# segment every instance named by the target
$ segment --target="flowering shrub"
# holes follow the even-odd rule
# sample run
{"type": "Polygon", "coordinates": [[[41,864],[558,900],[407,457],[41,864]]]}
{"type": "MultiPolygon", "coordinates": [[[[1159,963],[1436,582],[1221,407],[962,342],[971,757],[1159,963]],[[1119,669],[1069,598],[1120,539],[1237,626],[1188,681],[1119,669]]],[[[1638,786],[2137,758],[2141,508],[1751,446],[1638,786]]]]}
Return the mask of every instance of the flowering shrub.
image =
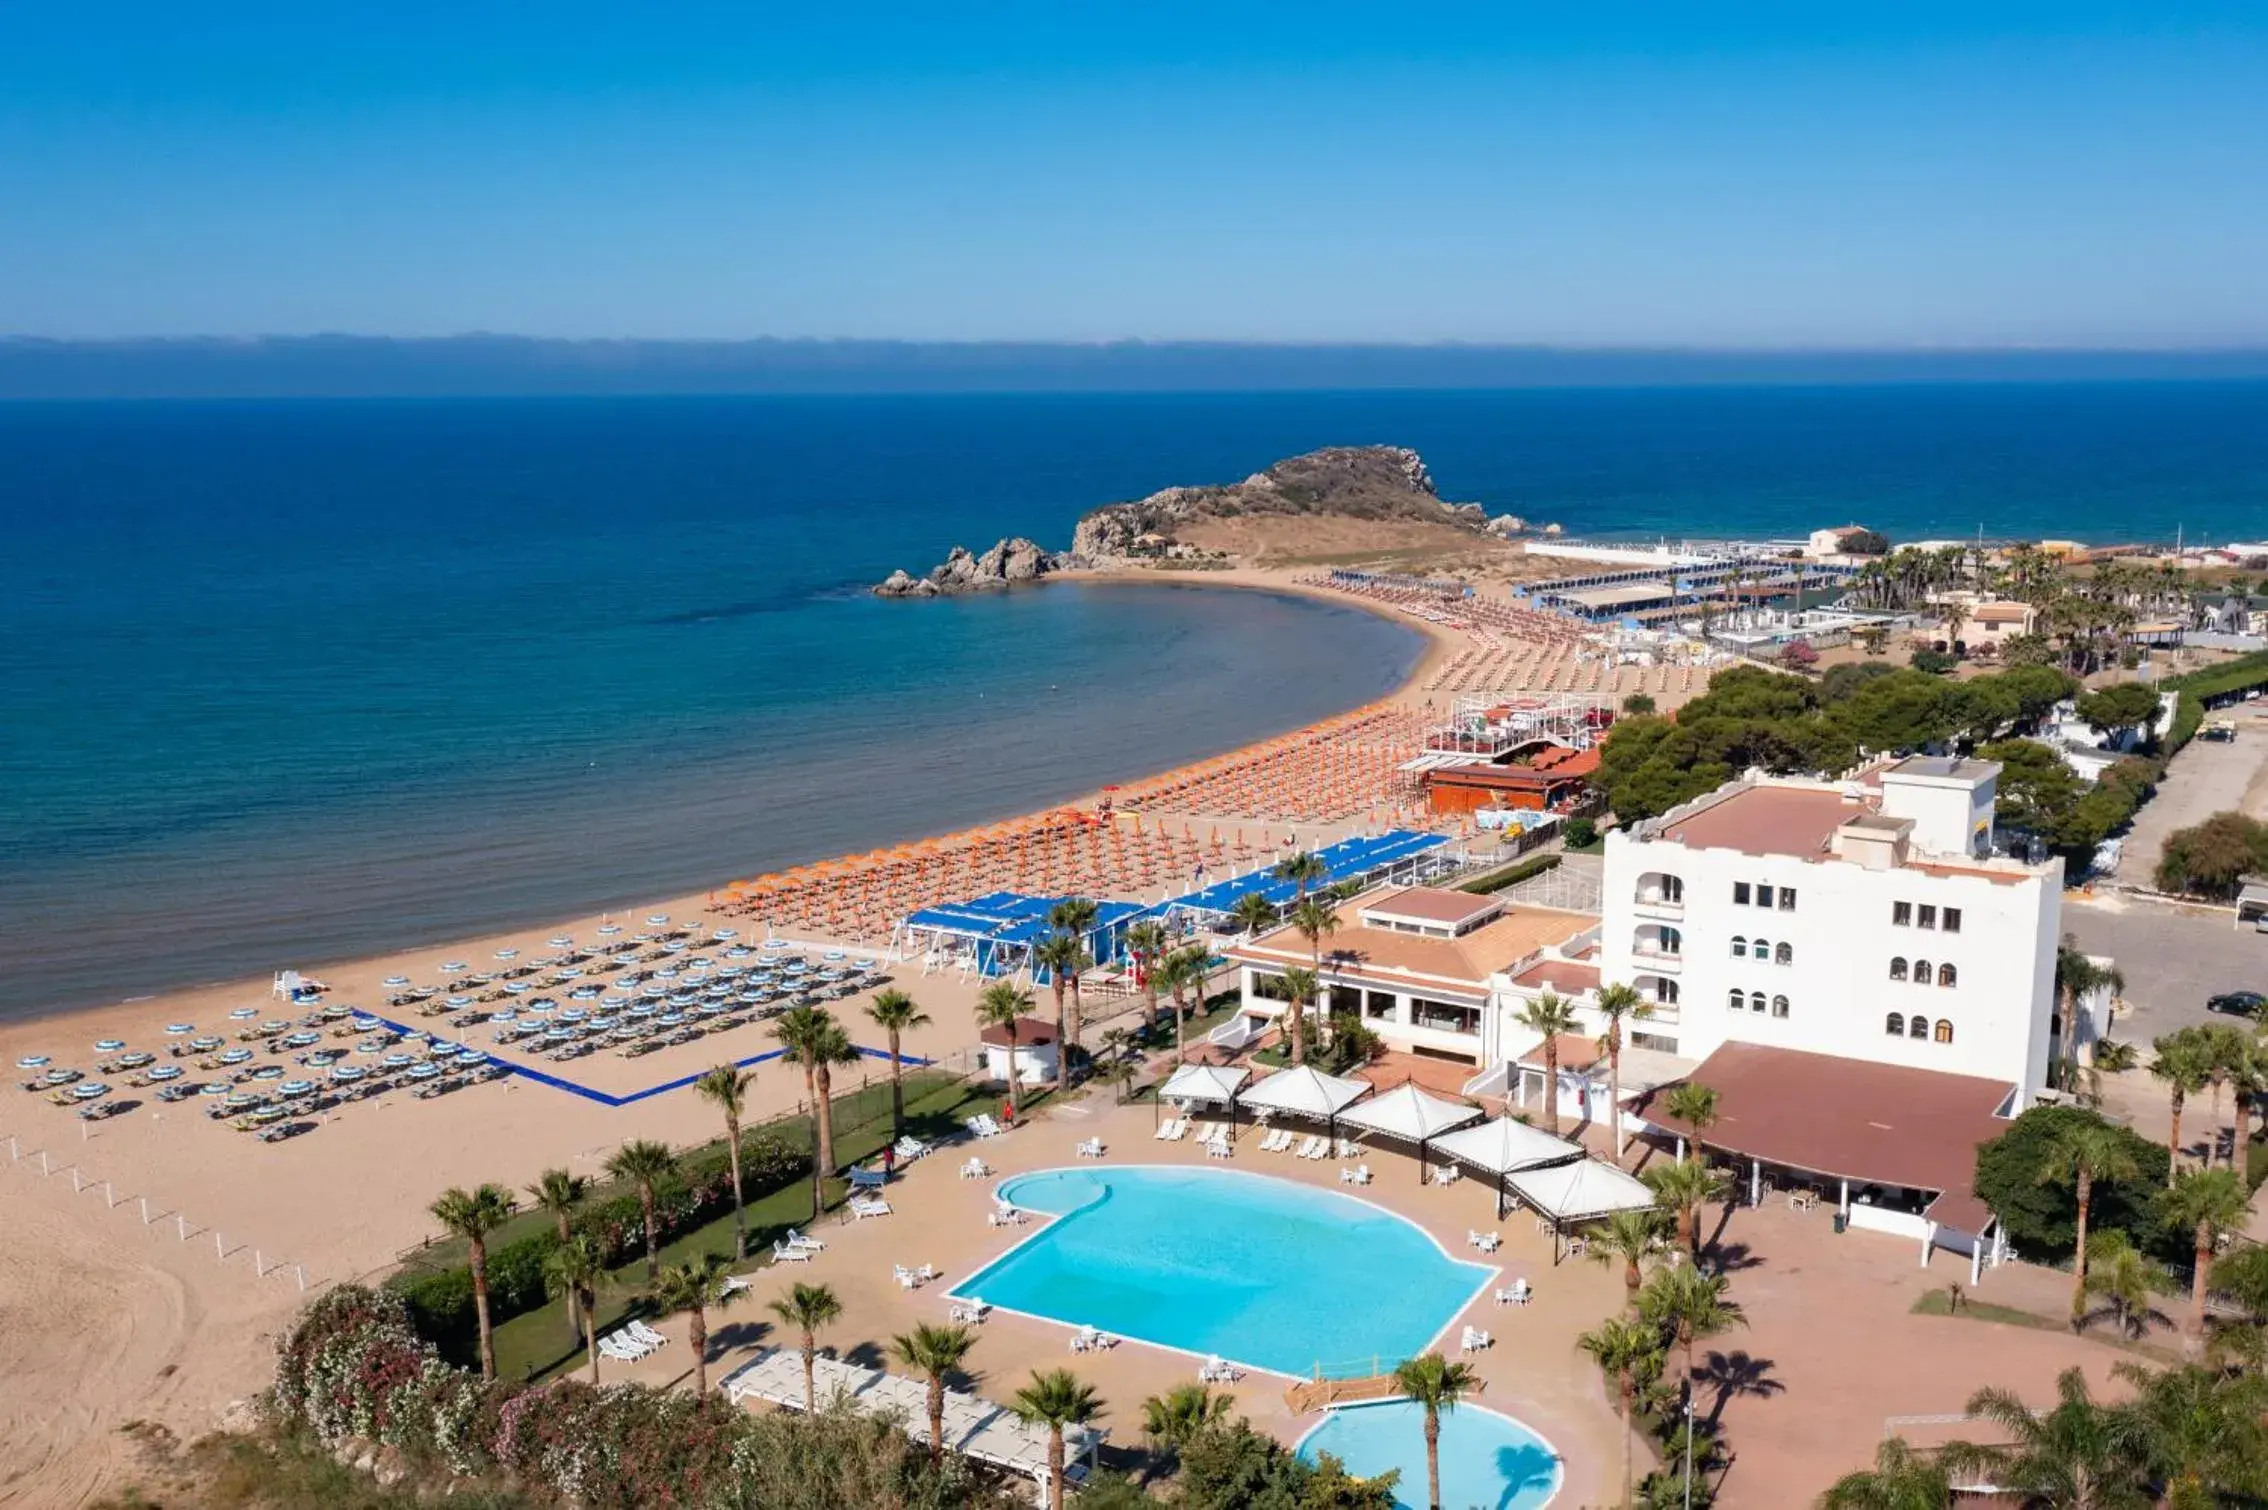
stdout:
{"type": "Polygon", "coordinates": [[[739,1510],[792,1506],[828,1510],[967,1510],[997,1503],[957,1457],[937,1473],[896,1423],[845,1409],[810,1417],[788,1414],[751,1416],[713,1393],[704,1397],[630,1383],[594,1388],[576,1379],[535,1387],[489,1382],[447,1363],[413,1331],[402,1299],[381,1291],[341,1286],[312,1303],[280,1344],[269,1410],[279,1425],[309,1433],[328,1448],[355,1437],[397,1448],[414,1466],[467,1478],[504,1477],[544,1499],[599,1510],[630,1510],[647,1506],[739,1510]]]}

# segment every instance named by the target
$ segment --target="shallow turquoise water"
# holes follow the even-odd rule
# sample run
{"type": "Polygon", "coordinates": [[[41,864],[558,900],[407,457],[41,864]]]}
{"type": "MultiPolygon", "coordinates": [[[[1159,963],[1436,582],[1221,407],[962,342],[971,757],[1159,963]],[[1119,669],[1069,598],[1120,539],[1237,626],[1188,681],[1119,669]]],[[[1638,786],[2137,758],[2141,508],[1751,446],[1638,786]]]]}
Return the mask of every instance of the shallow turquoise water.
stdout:
{"type": "MultiPolygon", "coordinates": [[[[1442,1504],[1445,1510],[1536,1510],[1550,1501],[1561,1479],[1558,1458],[1544,1441],[1516,1419],[1468,1403],[1442,1415],[1440,1449],[1442,1504]]],[[[1422,1411],[1410,1401],[1389,1401],[1339,1408],[1300,1442],[1299,1454],[1312,1462],[1325,1452],[1339,1458],[1350,1472],[1366,1478],[1399,1469],[1396,1502],[1407,1510],[1423,1510],[1428,1500],[1422,1411]]]]}
{"type": "Polygon", "coordinates": [[[1003,1182],[1001,1194],[1016,1205],[1055,1216],[1044,1229],[954,1290],[1004,1308],[1290,1375],[1306,1375],[1319,1364],[1332,1373],[1368,1373],[1424,1351],[1496,1271],[1450,1258],[1422,1229],[1359,1199],[1263,1176],[1213,1169],[1102,1167],[1039,1172],[1003,1182]]]}

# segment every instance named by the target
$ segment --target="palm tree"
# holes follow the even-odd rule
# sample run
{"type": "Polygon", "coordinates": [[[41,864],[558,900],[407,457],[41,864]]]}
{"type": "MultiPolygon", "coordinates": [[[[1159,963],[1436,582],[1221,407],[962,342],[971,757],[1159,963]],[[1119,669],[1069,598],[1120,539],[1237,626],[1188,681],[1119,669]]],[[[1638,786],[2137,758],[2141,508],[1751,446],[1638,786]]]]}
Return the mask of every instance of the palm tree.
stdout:
{"type": "Polygon", "coordinates": [[[1635,1312],[1643,1279],[1643,1263],[1659,1251],[1662,1221],[1659,1210],[1641,1209],[1614,1212],[1603,1222],[1593,1224],[1587,1231],[1587,1254],[1591,1260],[1605,1265],[1622,1264],[1628,1309],[1635,1312]]]}
{"type": "Polygon", "coordinates": [[[1069,1047],[1082,1037],[1083,1003],[1081,995],[1081,975],[1096,963],[1086,950],[1084,941],[1097,927],[1100,909],[1094,900],[1078,896],[1061,898],[1050,909],[1048,922],[1058,935],[1072,940],[1076,950],[1063,964],[1067,970],[1071,1009],[1068,1031],[1061,1034],[1058,1071],[1058,1090],[1068,1089],[1069,1047]]]}
{"type": "Polygon", "coordinates": [[[832,1067],[857,1061],[857,1053],[837,1019],[823,1007],[802,1006],[791,1008],[774,1023],[774,1035],[786,1051],[786,1057],[803,1067],[814,1117],[814,1219],[824,1210],[825,1181],[835,1170],[831,1096],[832,1067]]]}
{"type": "Polygon", "coordinates": [[[1658,1330],[1642,1322],[1624,1318],[1609,1318],[1593,1331],[1579,1336],[1578,1345],[1589,1354],[1612,1384],[1623,1429],[1623,1503],[1627,1510],[1632,1501],[1634,1415],[1641,1378],[1659,1369],[1660,1343],[1658,1330]]]}
{"type": "Polygon", "coordinates": [[[2154,1040],[2150,1073],[2167,1086],[2171,1114],[2169,1184],[2180,1169],[2182,1115],[2187,1098],[2204,1090],[2213,1080],[2207,1041],[2193,1028],[2184,1028],[2154,1040]]]}
{"type": "Polygon", "coordinates": [[[1320,981],[1313,971],[1297,966],[1287,968],[1280,977],[1279,986],[1288,1004],[1283,1019],[1292,1065],[1304,1065],[1306,1057],[1306,1006],[1320,994],[1320,981]]]}
{"type": "Polygon", "coordinates": [[[1151,1442],[1179,1454],[1202,1432],[1225,1419],[1233,1408],[1233,1398],[1225,1394],[1216,1394],[1204,1383],[1189,1383],[1176,1386],[1163,1395],[1149,1397],[1143,1402],[1144,1434],[1151,1442]]]}
{"type": "Polygon", "coordinates": [[[2086,1289],[2091,1294],[2102,1296],[2118,1323],[2121,1336],[2139,1340],[2146,1332],[2153,1297],[2174,1293],[2178,1287],[2164,1268],[2134,1247],[2124,1231],[2111,1229],[2097,1233],[2090,1244],[2086,1289]]]}
{"type": "Polygon", "coordinates": [[[806,1411],[814,1413],[819,1409],[815,1389],[816,1336],[819,1330],[839,1320],[842,1314],[842,1304],[828,1286],[799,1283],[793,1284],[788,1294],[769,1301],[767,1309],[785,1325],[798,1332],[806,1388],[805,1403],[806,1411]]]}
{"type": "Polygon", "coordinates": [[[2093,1113],[2059,1127],[2043,1147],[2035,1179],[2043,1185],[2073,1184],[2076,1201],[2075,1281],[2070,1305],[2074,1331],[2082,1326],[2087,1307],[2086,1269],[2089,1220],[2095,1179],[2117,1181],[2135,1178],[2140,1169],[2123,1133],[2093,1113]]]}
{"type": "Polygon", "coordinates": [[[616,1179],[634,1183],[639,1195],[649,1284],[658,1276],[658,1232],[656,1212],[656,1187],[659,1182],[675,1173],[675,1160],[666,1144],[649,1140],[633,1140],[622,1145],[605,1165],[607,1172],[616,1179]]]}
{"type": "Polygon", "coordinates": [[[1242,894],[1231,907],[1229,915],[1240,933],[1249,935],[1256,934],[1274,924],[1279,910],[1261,893],[1255,891],[1242,894]]]}
{"type": "Polygon", "coordinates": [[[1068,1427],[1084,1425],[1103,1413],[1096,1391],[1062,1368],[1033,1374],[1028,1384],[1016,1393],[1009,1407],[1025,1423],[1045,1426],[1048,1431],[1049,1506],[1064,1506],[1065,1434],[1068,1427]]]}
{"type": "Polygon", "coordinates": [[[2243,1226],[2249,1214],[2249,1194],[2241,1176],[2232,1168],[2183,1170],[2159,1197],[2159,1215],[2168,1225],[2193,1231],[2194,1266],[2190,1347],[2193,1352],[2204,1344],[2206,1307],[2213,1261],[2221,1237],[2243,1226]]]}
{"type": "Polygon", "coordinates": [[[729,1263],[719,1254],[704,1253],[691,1262],[672,1265],[662,1271],[651,1292],[651,1301],[663,1315],[687,1314],[688,1318],[688,1340],[694,1366],[696,1399],[706,1396],[707,1312],[725,1308],[739,1300],[743,1289],[730,1283],[729,1263]]]}
{"type": "MultiPolygon", "coordinates": [[[[553,1215],[558,1242],[563,1246],[570,1241],[572,1219],[589,1194],[589,1181],[562,1168],[544,1170],[537,1182],[526,1188],[535,1206],[553,1215]]],[[[567,1296],[567,1313],[571,1331],[579,1338],[582,1331],[579,1299],[571,1288],[567,1296]]]]}
{"type": "Polygon", "coordinates": [[[911,1333],[895,1335],[888,1349],[894,1359],[926,1375],[930,1458],[933,1468],[942,1462],[944,1449],[943,1422],[946,1377],[960,1367],[978,1339],[974,1330],[962,1325],[942,1326],[920,1322],[911,1333]]]}
{"type": "Polygon", "coordinates": [[[1311,887],[1322,883],[1329,878],[1329,867],[1312,851],[1300,851],[1278,862],[1272,869],[1271,874],[1274,879],[1292,882],[1296,888],[1296,900],[1304,900],[1308,895],[1311,887]]]}
{"type": "Polygon", "coordinates": [[[2123,1361],[2113,1367],[2113,1375],[2136,1390],[2126,1412],[2139,1426],[2150,1473],[2164,1504],[2182,1508],[2259,1503],[2268,1492],[2268,1381],[2253,1373],[2231,1373],[2193,1366],[2158,1370],[2123,1361]]]}
{"type": "Polygon", "coordinates": [[[745,1262],[747,1258],[747,1235],[741,1167],[740,1119],[745,1106],[746,1091],[754,1078],[754,1074],[731,1065],[719,1065],[701,1076],[695,1083],[697,1093],[717,1106],[724,1117],[734,1213],[735,1262],[745,1262]]]}
{"type": "Polygon", "coordinates": [[[2106,1038],[2097,1041],[2090,1054],[2086,1070],[2088,1086],[2086,1100],[2089,1105],[2099,1108],[2103,1099],[2104,1078],[2109,1075],[2122,1074],[2135,1068],[2140,1061],[2137,1050],[2129,1043],[2114,1041],[2106,1038]]]}
{"type": "Polygon", "coordinates": [[[1850,1473],[1837,1480],[1818,1500],[1818,1510],[1947,1510],[1952,1503],[1951,1477],[1939,1461],[1916,1454],[1903,1437],[1892,1437],[1877,1445],[1874,1468],[1850,1473]]]}
{"type": "Polygon", "coordinates": [[[1698,1160],[1681,1163],[1659,1164],[1648,1167],[1642,1177],[1655,1195],[1657,1202],[1675,1213],[1677,1241],[1690,1253],[1698,1253],[1698,1224],[1701,1209],[1708,1201],[1728,1192],[1730,1181],[1698,1160]]]}
{"type": "Polygon", "coordinates": [[[1556,1137],[1559,1129],[1558,1091],[1559,1038],[1577,1031],[1579,1021],[1572,1004],[1547,987],[1534,999],[1525,1003],[1514,1015],[1516,1025],[1541,1034],[1546,1080],[1544,1096],[1548,1130],[1556,1137]]]}
{"type": "Polygon", "coordinates": [[[1727,1297],[1728,1280],[1723,1275],[1707,1273],[1695,1264],[1657,1271],[1640,1294],[1640,1315],[1646,1320],[1670,1333],[1683,1354],[1685,1398],[1690,1402],[1694,1388],[1694,1349],[1696,1342],[1747,1324],[1743,1309],[1727,1297]]]}
{"type": "Polygon", "coordinates": [[[1719,1119],[1719,1096],[1716,1089],[1698,1081],[1684,1081],[1670,1087],[1663,1097],[1663,1107],[1670,1117],[1685,1124],[1690,1131],[1693,1157],[1706,1162],[1706,1135],[1719,1119]]]}
{"type": "Polygon", "coordinates": [[[2259,1039],[2241,1030],[2221,1026],[2212,1033],[2216,1066],[2232,1092],[2232,1132],[2229,1165],[2244,1173],[2250,1134],[2250,1117],[2253,1101],[2268,1085],[2268,1068],[2259,1039]]]}
{"type": "Polygon", "coordinates": [[[596,1291],[606,1276],[605,1251],[596,1235],[588,1232],[575,1232],[545,1257],[545,1275],[549,1291],[566,1294],[571,1312],[579,1315],[578,1336],[587,1349],[592,1384],[600,1382],[595,1311],[596,1291]]]}
{"type": "Polygon", "coordinates": [[[1077,938],[1059,934],[1040,941],[1032,947],[1031,958],[1034,966],[1047,969],[1055,1006],[1055,1024],[1058,1047],[1058,1061],[1056,1087],[1059,1092],[1067,1090],[1069,1084],[1071,1029],[1068,1014],[1067,997],[1072,979],[1087,961],[1086,951],[1077,938]]]}
{"type": "Polygon", "coordinates": [[[901,1044],[903,1032],[931,1024],[931,1020],[906,993],[893,987],[879,991],[866,1011],[867,1015],[885,1034],[891,1069],[893,1142],[904,1135],[901,1044]]]}
{"type": "Polygon", "coordinates": [[[1210,962],[1210,951],[1203,943],[1182,946],[1165,957],[1162,967],[1162,985],[1170,994],[1174,1008],[1176,1059],[1185,1058],[1185,1036],[1188,993],[1196,993],[1200,1006],[1210,962]]]}
{"type": "Polygon", "coordinates": [[[1159,968],[1172,941],[1163,923],[1153,918],[1145,918],[1127,926],[1123,938],[1128,952],[1136,964],[1145,1001],[1144,1035],[1154,1031],[1157,1022],[1160,990],[1159,968]]]}
{"type": "Polygon", "coordinates": [[[486,1242],[489,1234],[511,1217],[515,1203],[510,1193],[497,1184],[485,1183],[468,1192],[459,1186],[448,1189],[428,1208],[433,1216],[447,1231],[466,1240],[476,1314],[481,1371],[484,1379],[494,1379],[496,1368],[489,1299],[486,1242]]]}
{"type": "Polygon", "coordinates": [[[1617,1161],[1625,1154],[1625,1143],[1620,1105],[1620,1059],[1625,1040],[1624,1020],[1642,1021],[1652,1016],[1655,1007],[1626,982],[1601,985],[1596,995],[1595,1010],[1606,1026],[1599,1040],[1608,1058],[1610,1077],[1610,1097],[1614,1148],[1617,1161]]]}
{"type": "Polygon", "coordinates": [[[2061,1006],[2059,1059],[2063,1067],[2057,1083],[2070,1090],[2076,1053],[2078,1011],[2084,999],[2107,987],[2114,995],[2125,991],[2125,978],[2116,968],[2098,965],[2079,949],[2074,936],[2066,934],[2059,945],[2054,978],[2061,1006]]]}
{"type": "Polygon", "coordinates": [[[1018,1024],[1032,1006],[1031,995],[1007,980],[997,980],[983,989],[976,1004],[976,1016],[980,1026],[1002,1028],[1007,1036],[1007,1103],[1011,1122],[1018,1114],[1017,1085],[1017,1042],[1018,1024]]]}
{"type": "Polygon", "coordinates": [[[1428,1476],[1428,1503],[1432,1510],[1441,1510],[1439,1459],[1440,1415],[1453,1410],[1467,1394],[1478,1392],[1482,1380],[1467,1364],[1450,1362],[1437,1352],[1431,1352],[1403,1361],[1393,1373],[1396,1390],[1423,1410],[1428,1476]]]}
{"type": "MultiPolygon", "coordinates": [[[[1321,942],[1327,937],[1337,932],[1341,925],[1336,909],[1320,898],[1310,897],[1301,900],[1293,908],[1289,916],[1292,926],[1309,942],[1311,959],[1310,969],[1321,978],[1321,942]]],[[[1318,1017],[1328,1034],[1329,1012],[1319,1012],[1318,1017]]]]}
{"type": "Polygon", "coordinates": [[[1940,1457],[1949,1472],[1963,1478],[1981,1478],[2025,1505],[2070,1507],[2074,1510],[2109,1510],[2147,1504],[2145,1445],[2140,1424],[2130,1413],[2092,1401],[2082,1369],[2066,1369],[2057,1379],[2058,1404],[2039,1416],[2010,1390],[1982,1389],[1967,1402],[1966,1415],[1989,1422],[2003,1435],[2006,1446],[1979,1446],[1965,1442],[1949,1443],[1940,1457]]]}

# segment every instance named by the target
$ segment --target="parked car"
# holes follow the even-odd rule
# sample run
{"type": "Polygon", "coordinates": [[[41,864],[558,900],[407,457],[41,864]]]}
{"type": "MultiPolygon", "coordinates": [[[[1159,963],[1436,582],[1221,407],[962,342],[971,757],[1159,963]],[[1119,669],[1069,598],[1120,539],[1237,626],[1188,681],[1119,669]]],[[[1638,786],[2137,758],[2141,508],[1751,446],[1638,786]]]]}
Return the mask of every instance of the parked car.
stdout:
{"type": "Polygon", "coordinates": [[[2258,1016],[2262,1007],[2268,1000],[2261,992],[2249,990],[2240,990],[2216,995],[2208,999],[2206,1004],[2209,1011],[2241,1016],[2258,1016]]]}

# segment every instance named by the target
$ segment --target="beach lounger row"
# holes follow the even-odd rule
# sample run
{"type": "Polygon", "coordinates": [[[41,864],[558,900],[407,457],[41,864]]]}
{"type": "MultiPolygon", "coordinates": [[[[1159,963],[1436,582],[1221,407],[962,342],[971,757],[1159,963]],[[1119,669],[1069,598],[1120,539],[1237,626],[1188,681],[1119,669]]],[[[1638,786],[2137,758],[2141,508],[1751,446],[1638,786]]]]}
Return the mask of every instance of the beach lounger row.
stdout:
{"type": "Polygon", "coordinates": [[[641,1321],[632,1320],[618,1330],[599,1339],[598,1348],[603,1355],[621,1361],[636,1361],[650,1355],[668,1343],[669,1338],[641,1321]]]}
{"type": "Polygon", "coordinates": [[[1190,1124],[1186,1118],[1170,1119],[1159,1126],[1153,1135],[1156,1140],[1179,1142],[1186,1136],[1190,1124]]]}
{"type": "Polygon", "coordinates": [[[986,1138],[1000,1136],[1004,1130],[994,1118],[988,1114],[978,1114],[964,1120],[963,1126],[973,1137],[986,1138]]]}

